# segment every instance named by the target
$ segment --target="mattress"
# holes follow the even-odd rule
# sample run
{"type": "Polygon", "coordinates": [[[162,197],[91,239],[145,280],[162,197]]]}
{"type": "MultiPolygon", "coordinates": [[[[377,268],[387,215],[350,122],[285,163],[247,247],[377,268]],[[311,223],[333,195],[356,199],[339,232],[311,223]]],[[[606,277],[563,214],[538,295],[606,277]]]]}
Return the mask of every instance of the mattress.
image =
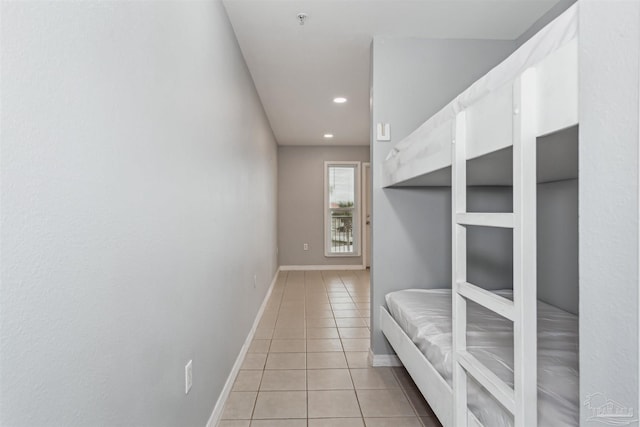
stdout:
{"type": "MultiPolygon", "coordinates": [[[[538,301],[538,425],[552,427],[579,426],[578,320],[577,316],[538,301]]],[[[424,290],[420,289],[408,289],[387,294],[386,300],[389,311],[398,324],[448,383],[452,384],[452,323],[451,319],[452,305],[451,291],[447,289],[424,290]]],[[[472,354],[509,385],[513,388],[513,323],[472,302],[468,302],[467,315],[467,349],[472,354]]],[[[468,390],[468,404],[470,409],[484,425],[493,427],[513,425],[513,417],[476,382],[470,379],[468,390]]],[[[513,298],[510,290],[493,291],[507,298],[513,298]]]]}
{"type": "Polygon", "coordinates": [[[423,145],[434,132],[443,132],[441,128],[452,120],[459,113],[489,94],[498,91],[521,74],[528,68],[532,67],[576,38],[578,34],[578,5],[573,5],[565,12],[527,41],[505,60],[473,84],[420,126],[415,131],[399,142],[392,148],[385,160],[385,165],[391,170],[396,170],[412,161],[417,157],[433,156],[444,151],[449,151],[450,147],[438,145],[423,145]]]}

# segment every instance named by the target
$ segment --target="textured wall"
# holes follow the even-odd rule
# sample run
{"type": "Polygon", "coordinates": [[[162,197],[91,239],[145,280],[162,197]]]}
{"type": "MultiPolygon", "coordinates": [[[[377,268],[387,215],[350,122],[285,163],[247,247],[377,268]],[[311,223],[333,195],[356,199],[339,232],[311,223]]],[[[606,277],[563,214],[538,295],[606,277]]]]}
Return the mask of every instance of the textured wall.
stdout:
{"type": "Polygon", "coordinates": [[[280,265],[362,265],[362,257],[325,257],[324,250],[324,161],[352,161],[369,162],[369,147],[307,146],[280,146],[278,150],[278,244],[280,265]],[[309,251],[303,251],[303,243],[309,243],[309,251]]]}
{"type": "MultiPolygon", "coordinates": [[[[580,170],[579,202],[580,264],[580,386],[582,403],[593,393],[601,393],[625,407],[634,409],[634,419],[638,419],[639,401],[639,279],[639,152],[638,147],[640,119],[640,3],[635,1],[580,0],[579,20],[580,124],[579,166],[580,170]]],[[[581,426],[602,425],[597,421],[589,419],[589,409],[585,404],[582,408],[581,426]]],[[[628,425],[638,425],[637,421],[628,425]]]]}
{"type": "Polygon", "coordinates": [[[223,8],[218,1],[106,2],[2,2],[2,87],[1,232],[0,361],[0,426],[205,426],[276,269],[277,152],[275,142],[223,8]],[[193,390],[184,394],[184,364],[193,359],[193,390]]]}

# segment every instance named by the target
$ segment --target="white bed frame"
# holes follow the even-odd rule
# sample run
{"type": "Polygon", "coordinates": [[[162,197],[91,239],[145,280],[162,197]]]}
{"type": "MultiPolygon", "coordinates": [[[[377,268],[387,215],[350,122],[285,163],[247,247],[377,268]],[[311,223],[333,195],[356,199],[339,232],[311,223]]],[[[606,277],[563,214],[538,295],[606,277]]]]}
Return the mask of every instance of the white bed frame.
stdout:
{"type": "Polygon", "coordinates": [[[440,420],[444,427],[482,426],[467,407],[467,376],[474,378],[508,411],[513,414],[515,427],[537,427],[537,374],[536,185],[538,181],[555,180],[559,170],[536,172],[536,156],[540,162],[559,157],[568,150],[560,144],[548,144],[545,152],[537,151],[537,139],[578,124],[577,4],[526,43],[511,56],[478,81],[399,144],[384,164],[383,179],[385,186],[440,185],[451,183],[452,193],[453,387],[446,382],[384,308],[380,308],[381,329],[440,420]],[[513,228],[514,291],[513,302],[467,282],[466,261],[466,230],[468,226],[513,228]],[[466,304],[468,299],[514,322],[514,388],[510,387],[466,350],[466,304]],[[474,184],[467,179],[467,161],[484,156],[488,158],[510,148],[513,161],[513,174],[508,177],[490,173],[501,169],[489,165],[482,184],[513,185],[514,213],[470,213],[466,211],[467,186],[474,184]]]}
{"type": "MultiPolygon", "coordinates": [[[[455,138],[457,113],[466,111],[466,123],[468,139],[466,143],[466,157],[469,161],[513,146],[514,118],[514,86],[517,79],[526,69],[535,68],[537,77],[534,90],[537,101],[535,117],[536,136],[543,136],[578,124],[578,56],[577,5],[574,5],[517,50],[508,58],[471,86],[407,137],[398,143],[382,165],[382,187],[427,186],[451,185],[452,142],[455,138]]],[[[567,177],[557,177],[554,172],[542,170],[538,179],[542,181],[558,180],[567,177]]],[[[472,182],[468,184],[511,185],[502,176],[479,183],[472,182]]],[[[557,156],[559,147],[550,146],[542,155],[549,158],[557,156]]]]}

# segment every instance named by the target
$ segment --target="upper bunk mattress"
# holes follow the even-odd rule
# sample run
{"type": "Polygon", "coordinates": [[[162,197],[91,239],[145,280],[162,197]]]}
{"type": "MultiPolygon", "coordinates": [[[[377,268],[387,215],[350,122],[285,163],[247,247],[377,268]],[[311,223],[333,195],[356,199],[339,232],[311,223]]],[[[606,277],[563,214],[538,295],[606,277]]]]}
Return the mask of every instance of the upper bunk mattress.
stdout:
{"type": "MultiPolygon", "coordinates": [[[[578,321],[578,317],[547,304],[538,301],[538,420],[540,426],[558,427],[579,425],[578,321]]],[[[418,289],[409,289],[386,294],[386,300],[389,311],[398,324],[448,383],[452,384],[452,301],[451,290],[445,289],[426,290],[418,289]]],[[[513,323],[469,301],[467,305],[467,350],[513,388],[513,323]]],[[[468,391],[468,406],[484,426],[513,426],[513,417],[474,381],[470,381],[468,391]]],[[[512,290],[502,290],[495,293],[512,299],[512,290]]]]}
{"type": "Polygon", "coordinates": [[[461,93],[409,135],[394,145],[383,163],[383,186],[406,185],[408,181],[421,175],[443,169],[451,165],[451,141],[454,137],[453,126],[457,114],[474,107],[480,110],[470,116],[467,132],[467,158],[471,159],[510,146],[512,138],[511,123],[513,110],[511,86],[516,78],[529,68],[537,66],[553,57],[550,67],[555,72],[540,72],[540,82],[545,82],[539,89],[538,96],[539,108],[537,122],[541,136],[577,124],[577,69],[578,5],[574,5],[532,37],[503,61],[461,93]],[[569,111],[565,111],[565,104],[570,105],[569,111]],[[557,70],[562,70],[562,77],[557,74],[557,70]],[[543,77],[554,76],[550,80],[543,77]]]}

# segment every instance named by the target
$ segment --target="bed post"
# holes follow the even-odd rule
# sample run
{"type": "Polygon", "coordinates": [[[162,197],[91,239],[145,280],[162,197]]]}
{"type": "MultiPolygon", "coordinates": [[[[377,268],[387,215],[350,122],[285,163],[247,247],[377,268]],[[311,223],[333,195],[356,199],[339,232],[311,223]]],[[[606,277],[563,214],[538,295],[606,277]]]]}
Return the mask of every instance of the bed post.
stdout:
{"type": "Polygon", "coordinates": [[[514,417],[516,427],[537,427],[537,300],[536,253],[537,249],[536,234],[536,137],[537,133],[536,70],[532,68],[526,70],[516,82],[514,86],[513,195],[514,222],[513,239],[513,289],[515,313],[514,326],[514,374],[515,410],[514,417]]]}
{"type": "Polygon", "coordinates": [[[467,191],[466,174],[466,113],[463,111],[457,114],[455,122],[454,137],[452,145],[452,293],[452,323],[453,333],[452,337],[453,373],[453,423],[455,427],[467,427],[467,377],[464,369],[458,360],[458,354],[466,351],[466,300],[458,293],[458,283],[467,281],[467,262],[466,227],[457,223],[456,214],[466,212],[467,191]]]}

